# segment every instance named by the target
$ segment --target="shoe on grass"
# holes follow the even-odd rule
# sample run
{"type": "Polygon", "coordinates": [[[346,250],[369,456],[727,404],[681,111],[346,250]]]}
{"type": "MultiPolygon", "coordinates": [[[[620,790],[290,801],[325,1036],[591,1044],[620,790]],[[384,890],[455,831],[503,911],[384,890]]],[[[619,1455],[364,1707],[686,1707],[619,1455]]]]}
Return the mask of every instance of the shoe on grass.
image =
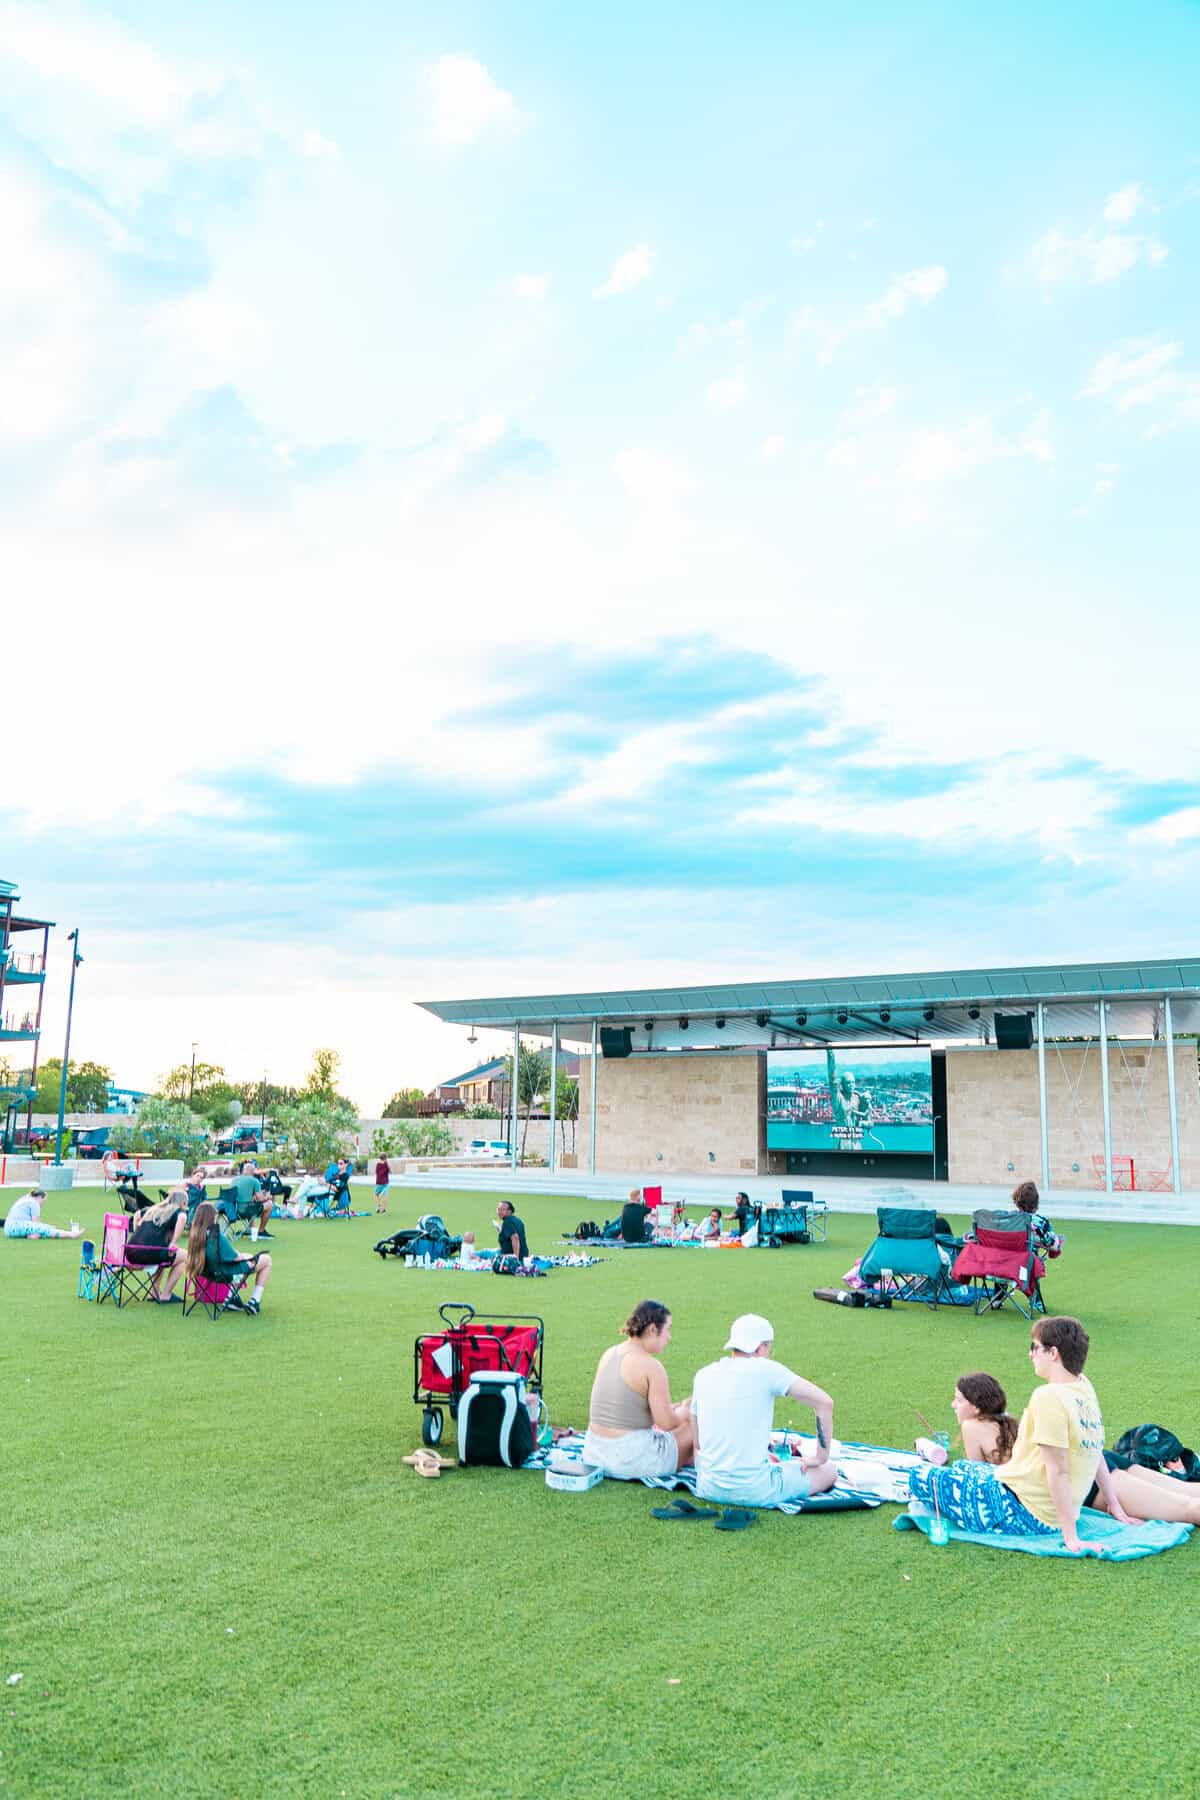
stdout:
{"type": "Polygon", "coordinates": [[[260,1302],[252,1298],[242,1304],[242,1309],[249,1314],[256,1316],[260,1313],[260,1302]]]}

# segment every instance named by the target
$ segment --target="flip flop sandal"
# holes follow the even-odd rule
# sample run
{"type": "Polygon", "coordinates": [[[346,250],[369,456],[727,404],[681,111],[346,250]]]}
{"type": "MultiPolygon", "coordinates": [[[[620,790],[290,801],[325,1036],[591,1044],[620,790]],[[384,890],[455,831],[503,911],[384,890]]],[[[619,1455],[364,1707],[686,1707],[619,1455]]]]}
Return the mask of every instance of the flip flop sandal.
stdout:
{"type": "Polygon", "coordinates": [[[715,1520],[720,1516],[715,1509],[695,1507],[688,1499],[679,1497],[665,1507],[651,1509],[651,1517],[668,1521],[681,1520],[690,1521],[715,1520]]]}
{"type": "Polygon", "coordinates": [[[443,1469],[448,1469],[457,1466],[453,1460],[442,1457],[433,1451],[425,1448],[420,1448],[402,1459],[404,1463],[414,1468],[415,1472],[425,1477],[434,1478],[438,1477],[443,1469]]]}
{"type": "Polygon", "coordinates": [[[757,1513],[746,1509],[731,1507],[725,1509],[723,1516],[717,1521],[715,1529],[723,1531],[740,1531],[757,1524],[757,1513]]]}

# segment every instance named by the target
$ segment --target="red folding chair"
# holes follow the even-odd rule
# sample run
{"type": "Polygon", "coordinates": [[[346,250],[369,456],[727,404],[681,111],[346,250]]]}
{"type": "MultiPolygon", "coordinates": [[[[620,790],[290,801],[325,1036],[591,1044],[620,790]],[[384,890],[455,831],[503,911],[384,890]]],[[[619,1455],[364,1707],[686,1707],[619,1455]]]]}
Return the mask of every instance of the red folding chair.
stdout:
{"type": "Polygon", "coordinates": [[[1045,1263],[1035,1249],[1032,1224],[1021,1231],[998,1231],[989,1229],[976,1222],[974,1239],[964,1243],[955,1260],[951,1274],[953,1282],[969,1283],[977,1290],[974,1308],[977,1315],[986,1310],[1001,1310],[1008,1301],[1028,1320],[1046,1311],[1040,1287],[1041,1278],[1045,1275],[1045,1263]]]}

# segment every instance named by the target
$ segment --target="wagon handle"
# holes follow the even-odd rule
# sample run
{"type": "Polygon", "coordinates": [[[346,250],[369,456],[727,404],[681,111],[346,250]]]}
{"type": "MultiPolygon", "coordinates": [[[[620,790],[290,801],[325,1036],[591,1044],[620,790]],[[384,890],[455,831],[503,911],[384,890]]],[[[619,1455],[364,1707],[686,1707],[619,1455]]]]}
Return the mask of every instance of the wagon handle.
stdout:
{"type": "Polygon", "coordinates": [[[469,1303],[444,1303],[439,1308],[439,1314],[449,1330],[460,1329],[469,1323],[475,1316],[475,1309],[469,1303]],[[465,1315],[457,1319],[451,1318],[450,1314],[456,1314],[465,1315]]]}

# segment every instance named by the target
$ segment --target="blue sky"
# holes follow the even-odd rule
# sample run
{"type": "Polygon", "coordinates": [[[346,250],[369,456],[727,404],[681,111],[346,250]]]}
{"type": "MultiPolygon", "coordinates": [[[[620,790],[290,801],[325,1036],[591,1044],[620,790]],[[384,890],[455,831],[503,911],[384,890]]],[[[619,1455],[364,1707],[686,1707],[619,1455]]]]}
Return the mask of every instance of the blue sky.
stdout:
{"type": "MultiPolygon", "coordinates": [[[[1194,8],[1156,5],[1099,20],[1092,9],[854,8],[464,6],[37,7],[0,3],[1,514],[6,544],[6,673],[7,775],[0,789],[0,871],[86,943],[77,1044],[140,1084],[189,1052],[294,1079],[318,1042],[342,1048],[350,1089],[365,1106],[465,1062],[459,1037],[411,1010],[423,996],[1190,951],[1200,832],[1194,525],[1200,409],[1200,142],[1193,109],[1200,22],[1194,8]]],[[[63,1004],[60,969],[47,995],[51,1038],[63,1004]]]]}

